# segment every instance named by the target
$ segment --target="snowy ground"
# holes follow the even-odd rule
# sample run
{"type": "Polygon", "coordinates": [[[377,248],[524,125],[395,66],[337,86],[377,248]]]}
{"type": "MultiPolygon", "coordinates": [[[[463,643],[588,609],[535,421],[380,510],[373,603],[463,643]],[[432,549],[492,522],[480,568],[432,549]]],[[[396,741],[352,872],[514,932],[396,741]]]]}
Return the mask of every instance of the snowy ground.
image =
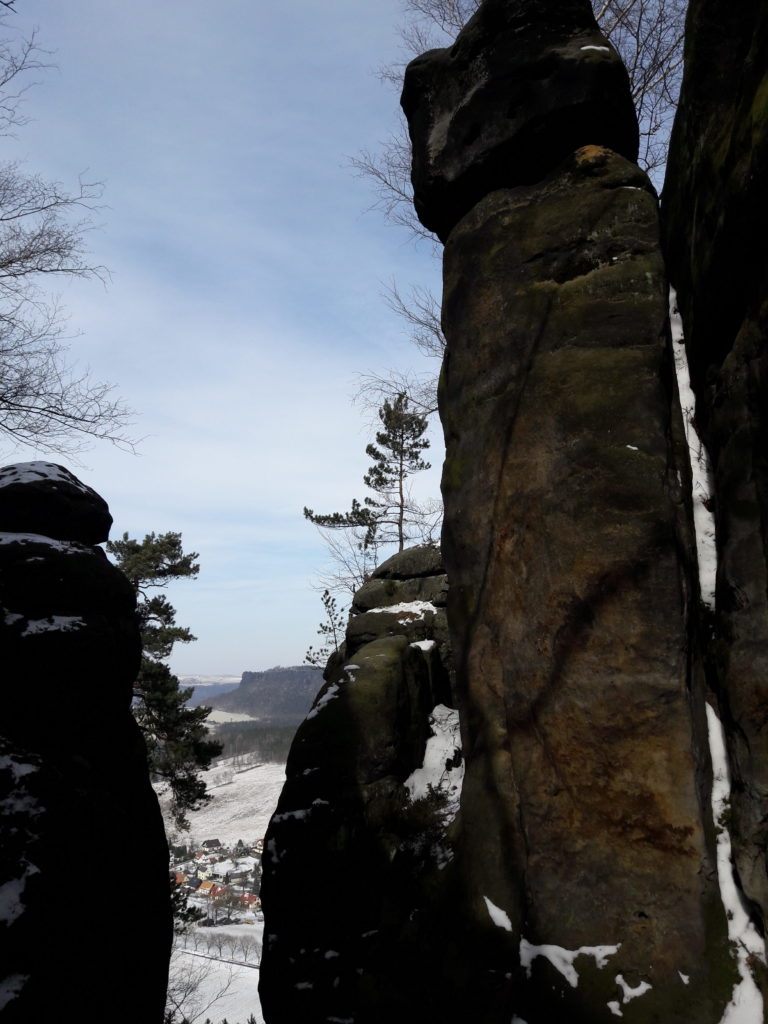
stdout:
{"type": "Polygon", "coordinates": [[[206,722],[210,724],[225,724],[241,722],[250,722],[259,720],[252,716],[242,713],[236,713],[213,709],[207,717],[206,722]]]}
{"type": "Polygon", "coordinates": [[[170,975],[178,977],[178,984],[196,988],[194,995],[190,995],[184,1004],[185,1011],[192,1024],[201,1024],[208,1018],[216,1024],[226,1018],[229,1024],[244,1024],[252,1013],[258,1024],[264,1024],[258,996],[259,971],[257,967],[226,963],[187,951],[175,950],[170,975]]]}
{"type": "Polygon", "coordinates": [[[285,765],[266,763],[247,768],[242,771],[217,767],[208,772],[206,779],[212,799],[206,807],[189,815],[191,827],[188,836],[199,842],[217,837],[224,845],[235,844],[239,838],[247,843],[263,838],[269,820],[274,810],[285,779],[285,765]],[[231,781],[222,781],[231,777],[231,781]]]}

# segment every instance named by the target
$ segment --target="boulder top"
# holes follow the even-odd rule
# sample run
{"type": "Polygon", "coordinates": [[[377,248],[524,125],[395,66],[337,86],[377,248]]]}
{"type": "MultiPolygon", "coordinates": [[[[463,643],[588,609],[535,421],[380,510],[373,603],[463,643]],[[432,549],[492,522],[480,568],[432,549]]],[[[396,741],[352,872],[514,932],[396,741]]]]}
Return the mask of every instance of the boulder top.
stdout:
{"type": "Polygon", "coordinates": [[[0,532],[40,534],[57,540],[78,542],[93,545],[107,541],[112,518],[106,501],[95,491],[81,481],[64,466],[46,461],[33,461],[11,464],[0,468],[0,532]]]}

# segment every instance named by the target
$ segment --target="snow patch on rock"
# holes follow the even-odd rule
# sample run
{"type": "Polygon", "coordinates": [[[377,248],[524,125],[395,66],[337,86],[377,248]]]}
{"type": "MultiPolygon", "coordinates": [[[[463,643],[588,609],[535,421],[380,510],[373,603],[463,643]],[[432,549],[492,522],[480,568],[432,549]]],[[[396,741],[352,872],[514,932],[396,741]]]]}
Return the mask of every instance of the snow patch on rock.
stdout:
{"type": "Polygon", "coordinates": [[[18,973],[9,976],[0,981],[0,1012],[13,1000],[18,997],[27,981],[29,980],[29,976],[18,973]]]}
{"type": "Polygon", "coordinates": [[[85,494],[90,494],[89,489],[71,473],[59,465],[43,461],[34,461],[23,463],[18,463],[6,466],[0,469],[0,488],[21,483],[37,483],[43,480],[64,483],[75,487],[85,494]]]}
{"type": "Polygon", "coordinates": [[[461,755],[461,746],[458,711],[438,703],[428,717],[432,734],[427,741],[423,765],[412,773],[404,782],[412,800],[421,799],[428,796],[431,790],[437,791],[446,796],[447,806],[444,820],[446,824],[453,820],[458,810],[464,774],[464,764],[461,755]]]}
{"type": "Polygon", "coordinates": [[[694,426],[695,410],[695,397],[691,387],[685,347],[682,319],[678,308],[676,290],[670,286],[669,297],[670,323],[674,363],[681,408],[683,412],[685,437],[688,446],[692,478],[692,495],[695,533],[698,559],[701,601],[713,611],[715,607],[715,589],[717,558],[714,515],[708,507],[711,503],[712,493],[712,476],[709,456],[694,426]]]}
{"type": "Polygon", "coordinates": [[[419,641],[412,642],[409,646],[417,648],[425,652],[428,652],[436,646],[436,641],[432,640],[421,640],[419,641]]]}
{"type": "Polygon", "coordinates": [[[538,957],[544,957],[559,971],[572,987],[577,987],[579,978],[573,962],[580,956],[588,956],[593,958],[598,969],[607,966],[609,957],[618,952],[621,944],[592,946],[582,946],[575,950],[568,950],[562,947],[552,944],[533,945],[521,936],[520,945],[520,961],[530,979],[532,961],[538,957]]]}
{"type": "Polygon", "coordinates": [[[735,945],[739,980],[734,987],[730,1001],[725,1010],[720,1024],[763,1024],[763,998],[749,967],[750,958],[756,958],[766,964],[765,944],[749,916],[734,874],[730,836],[727,829],[721,822],[730,805],[730,776],[727,758],[724,732],[719,718],[713,707],[707,702],[706,707],[710,751],[713,774],[711,798],[712,813],[717,830],[717,870],[722,903],[726,913],[729,940],[735,945]]]}
{"type": "Polygon", "coordinates": [[[508,915],[504,910],[493,903],[487,896],[483,896],[490,918],[496,926],[510,932],[512,931],[512,924],[508,915]]]}
{"type": "Polygon", "coordinates": [[[30,619],[21,635],[22,637],[49,632],[69,632],[76,631],[86,626],[86,622],[80,617],[74,616],[52,615],[44,619],[30,619]]]}

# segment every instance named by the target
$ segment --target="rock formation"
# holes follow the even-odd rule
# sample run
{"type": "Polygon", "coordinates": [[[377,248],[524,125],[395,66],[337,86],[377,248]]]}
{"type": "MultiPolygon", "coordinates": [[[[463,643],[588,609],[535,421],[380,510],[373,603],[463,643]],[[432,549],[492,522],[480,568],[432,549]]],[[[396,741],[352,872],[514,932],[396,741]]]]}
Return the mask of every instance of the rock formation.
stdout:
{"type": "Polygon", "coordinates": [[[451,807],[461,760],[450,738],[452,719],[444,604],[447,581],[435,548],[406,551],[385,562],[356,595],[345,643],[326,669],[326,682],[294,740],[287,767],[287,781],[266,837],[262,886],[266,928],[259,990],[266,1019],[303,1024],[324,1020],[411,1020],[418,1006],[429,1020],[443,993],[432,991],[432,980],[444,950],[441,938],[452,925],[452,901],[434,894],[445,891],[453,849],[448,832],[455,808],[451,807]],[[448,754],[437,758],[433,781],[444,788],[432,797],[414,773],[423,763],[431,732],[447,741],[448,754]],[[433,908],[443,907],[439,931],[433,908]],[[424,1004],[410,1003],[414,991],[422,996],[424,1004]]]}
{"type": "MultiPolygon", "coordinates": [[[[428,53],[407,67],[402,104],[410,123],[415,206],[421,221],[445,242],[443,328],[448,340],[438,398],[447,446],[442,485],[445,507],[442,553],[448,581],[446,637],[438,675],[427,673],[410,624],[392,607],[405,584],[417,601],[416,582],[400,579],[390,591],[384,566],[356,597],[346,646],[327,671],[327,684],[296,738],[287,785],[269,832],[264,894],[267,927],[262,993],[267,1022],[595,1024],[618,1017],[637,1024],[719,1024],[762,1020],[762,910],[767,896],[766,261],[751,261],[762,240],[768,208],[761,193],[766,162],[766,13],[751,5],[726,11],[724,0],[692,0],[687,72],[665,194],[665,235],[673,282],[679,287],[702,423],[714,457],[720,557],[714,642],[706,641],[712,623],[701,607],[690,503],[690,469],[669,345],[668,284],[658,222],[657,193],[635,163],[637,134],[626,75],[611,44],[599,34],[587,0],[485,0],[453,47],[428,53]],[[459,710],[464,772],[458,815],[403,798],[422,758],[429,760],[428,713],[434,702],[459,710]],[[728,822],[712,809],[713,774],[721,787],[709,723],[723,716],[735,783],[733,811],[738,872],[732,876],[724,843],[728,822]],[[741,917],[756,944],[740,949],[733,925],[741,917]],[[414,848],[414,805],[429,819],[419,823],[422,839],[414,848]],[[733,259],[744,237],[748,259],[733,259]]],[[[443,615],[434,618],[435,638],[446,636],[443,615]]]]}
{"type": "Polygon", "coordinates": [[[764,254],[768,225],[765,178],[768,161],[768,9],[754,2],[734,8],[721,0],[692,0],[689,8],[685,76],[672,140],[662,207],[667,261],[683,318],[691,376],[697,396],[696,421],[712,459],[719,568],[709,668],[728,722],[733,788],[733,826],[737,867],[746,893],[759,907],[764,921],[768,912],[768,615],[768,352],[768,270],[764,254]]]}
{"type": "MultiPolygon", "coordinates": [[[[482,158],[498,166],[471,194],[471,207],[446,236],[443,324],[448,342],[439,403],[446,437],[444,557],[451,585],[448,609],[467,766],[462,805],[462,841],[467,890],[479,930],[500,932],[492,956],[498,979],[483,1005],[484,1020],[516,1013],[529,1022],[604,1018],[609,1004],[640,1020],[718,1021],[734,980],[717,884],[707,792],[708,759],[701,684],[691,669],[687,610],[694,590],[681,480],[686,471],[671,423],[672,376],[667,353],[667,289],[660,250],[655,194],[645,175],[612,146],[599,110],[617,105],[615,56],[589,19],[588,4],[557,4],[554,25],[539,5],[488,1],[465,31],[470,38],[505,40],[521,84],[506,85],[509,110],[517,111],[556,55],[567,52],[594,88],[594,101],[572,112],[570,78],[559,77],[544,90],[552,109],[569,111],[568,154],[549,141],[559,118],[544,119],[524,158],[538,173],[520,172],[502,144],[482,158]],[[574,963],[580,979],[552,966],[548,946],[587,951],[574,963]],[[629,1007],[619,976],[631,987],[646,986],[643,998],[629,1007]],[[592,68],[606,63],[602,80],[592,68]]],[[[447,222],[451,198],[422,187],[462,161],[418,137],[423,127],[455,122],[478,90],[495,91],[462,34],[447,60],[428,55],[407,71],[404,95],[414,137],[416,207],[425,223],[447,222]]],[[[498,137],[507,124],[491,110],[498,137]]],[[[470,163],[473,145],[456,144],[470,163]]]]}
{"type": "Polygon", "coordinates": [[[0,962],[0,1020],[5,1024],[66,1019],[95,1024],[113,1016],[117,1002],[121,1019],[160,1024],[163,1018],[171,929],[165,836],[157,802],[149,782],[144,744],[130,711],[132,687],[141,654],[133,589],[96,544],[106,540],[111,520],[105,501],[61,466],[38,462],[0,469],[0,640],[3,654],[3,713],[0,734],[0,781],[3,813],[0,825],[0,962]],[[124,884],[134,877],[137,891],[131,896],[124,884]]]}
{"type": "Polygon", "coordinates": [[[413,151],[414,204],[421,221],[444,241],[453,227],[482,197],[496,189],[538,181],[585,142],[608,147],[633,161],[637,157],[638,131],[625,68],[614,49],[600,33],[589,6],[579,0],[561,0],[549,6],[544,17],[538,0],[487,0],[450,49],[429,51],[408,66],[401,103],[409,121],[413,151]]]}

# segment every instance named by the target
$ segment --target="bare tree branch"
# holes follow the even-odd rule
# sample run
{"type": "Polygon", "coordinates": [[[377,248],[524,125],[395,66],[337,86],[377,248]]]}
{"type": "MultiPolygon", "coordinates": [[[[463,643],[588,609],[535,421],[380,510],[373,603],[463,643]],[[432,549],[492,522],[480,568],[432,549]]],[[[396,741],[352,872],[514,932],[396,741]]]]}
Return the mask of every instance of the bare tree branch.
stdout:
{"type": "MultiPolygon", "coordinates": [[[[42,285],[52,278],[73,277],[107,279],[107,270],[88,261],[84,237],[92,225],[88,217],[101,194],[101,184],[81,178],[73,191],[23,170],[17,161],[0,161],[0,435],[11,449],[25,443],[43,452],[73,454],[89,446],[95,440],[107,440],[133,451],[135,442],[127,433],[133,413],[113,393],[113,385],[92,380],[89,370],[80,370],[68,363],[64,316],[58,302],[45,295],[42,285]]],[[[28,72],[47,67],[34,35],[25,40],[9,38],[0,40],[0,135],[12,135],[12,129],[27,123],[19,108],[30,83],[25,82],[28,72]]],[[[8,32],[7,16],[0,16],[0,25],[8,32]]]]}
{"type": "Polygon", "coordinates": [[[208,1012],[217,1002],[228,994],[233,980],[232,967],[229,968],[222,981],[210,985],[213,973],[220,970],[211,960],[174,948],[171,958],[166,1006],[166,1021],[172,1024],[196,1024],[203,1021],[208,1012]]]}
{"type": "Polygon", "coordinates": [[[378,416],[378,409],[387,401],[392,401],[400,394],[406,394],[412,407],[418,414],[427,417],[437,412],[437,374],[394,370],[379,374],[372,372],[356,375],[357,388],[353,401],[364,409],[371,423],[375,423],[378,416]]]}
{"type": "Polygon", "coordinates": [[[405,320],[409,327],[409,337],[418,350],[424,355],[433,358],[442,359],[446,345],[446,339],[442,329],[440,304],[429,289],[417,286],[412,287],[409,298],[403,297],[394,280],[386,289],[385,300],[392,311],[405,320]]]}

